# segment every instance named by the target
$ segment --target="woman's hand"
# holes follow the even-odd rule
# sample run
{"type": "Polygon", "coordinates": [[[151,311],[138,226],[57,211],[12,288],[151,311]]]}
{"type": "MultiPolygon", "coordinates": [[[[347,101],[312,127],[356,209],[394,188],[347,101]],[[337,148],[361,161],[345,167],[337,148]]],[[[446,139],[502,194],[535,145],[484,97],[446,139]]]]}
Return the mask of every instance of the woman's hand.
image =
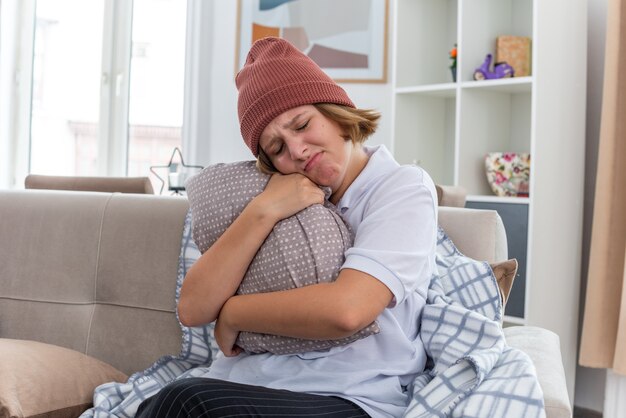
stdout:
{"type": "Polygon", "coordinates": [[[284,175],[276,173],[271,177],[264,191],[253,200],[254,204],[270,216],[277,222],[295,214],[304,209],[314,204],[322,204],[324,201],[324,193],[317,185],[302,174],[292,174],[284,175]]]}
{"type": "Polygon", "coordinates": [[[224,354],[227,357],[233,357],[238,355],[243,351],[242,348],[236,345],[236,340],[240,332],[229,325],[225,317],[221,315],[217,318],[214,331],[214,336],[219,348],[224,354]]]}

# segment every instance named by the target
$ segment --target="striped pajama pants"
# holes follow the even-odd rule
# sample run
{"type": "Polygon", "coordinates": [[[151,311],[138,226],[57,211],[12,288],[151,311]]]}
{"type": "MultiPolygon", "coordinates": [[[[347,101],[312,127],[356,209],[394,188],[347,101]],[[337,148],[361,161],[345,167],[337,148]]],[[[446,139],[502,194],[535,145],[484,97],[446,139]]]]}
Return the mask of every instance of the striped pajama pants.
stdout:
{"type": "Polygon", "coordinates": [[[286,417],[290,418],[307,417],[341,418],[358,417],[370,417],[361,408],[349,401],[341,398],[280,390],[204,378],[190,378],[176,381],[166,386],[156,395],[142,402],[137,411],[136,418],[149,418],[223,417],[286,417]]]}

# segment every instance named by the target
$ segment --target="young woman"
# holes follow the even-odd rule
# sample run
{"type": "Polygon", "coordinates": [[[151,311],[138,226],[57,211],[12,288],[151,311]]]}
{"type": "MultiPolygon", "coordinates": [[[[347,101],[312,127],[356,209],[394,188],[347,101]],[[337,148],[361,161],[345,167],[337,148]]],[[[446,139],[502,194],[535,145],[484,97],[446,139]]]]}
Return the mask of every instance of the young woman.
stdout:
{"type": "Polygon", "coordinates": [[[400,417],[408,403],[411,382],[424,369],[426,357],[419,335],[419,324],[429,282],[435,268],[436,224],[436,192],[431,178],[419,167],[399,165],[384,146],[367,147],[362,144],[375,130],[380,116],[375,111],[356,109],[344,90],[331,80],[318,66],[283,39],[267,38],[255,42],[236,81],[239,92],[238,110],[242,136],[264,172],[275,172],[264,192],[256,197],[221,237],[191,268],[183,284],[178,310],[181,321],[190,327],[216,321],[215,336],[223,355],[215,359],[206,378],[185,379],[174,382],[139,407],[138,416],[255,416],[400,417]],[[348,252],[337,281],[279,292],[249,295],[234,295],[253,257],[276,223],[313,204],[323,202],[324,194],[319,186],[328,186],[332,190],[331,199],[355,233],[355,244],[348,252]],[[345,346],[293,355],[247,354],[234,344],[239,332],[248,331],[312,339],[335,339],[351,335],[377,319],[381,332],[345,346]]]}

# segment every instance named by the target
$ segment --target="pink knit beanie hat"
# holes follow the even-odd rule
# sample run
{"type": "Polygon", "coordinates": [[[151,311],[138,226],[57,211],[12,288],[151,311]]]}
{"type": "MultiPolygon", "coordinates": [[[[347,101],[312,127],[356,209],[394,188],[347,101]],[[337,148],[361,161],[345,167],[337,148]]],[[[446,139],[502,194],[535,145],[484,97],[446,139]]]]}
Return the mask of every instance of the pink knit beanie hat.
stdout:
{"type": "Polygon", "coordinates": [[[251,150],[254,156],[258,156],[258,144],[261,133],[272,120],[287,110],[304,105],[319,103],[332,103],[355,107],[345,91],[320,69],[318,65],[283,38],[268,37],[256,41],[251,47],[244,66],[236,77],[236,84],[239,91],[238,104],[238,111],[241,133],[246,144],[251,150]]]}

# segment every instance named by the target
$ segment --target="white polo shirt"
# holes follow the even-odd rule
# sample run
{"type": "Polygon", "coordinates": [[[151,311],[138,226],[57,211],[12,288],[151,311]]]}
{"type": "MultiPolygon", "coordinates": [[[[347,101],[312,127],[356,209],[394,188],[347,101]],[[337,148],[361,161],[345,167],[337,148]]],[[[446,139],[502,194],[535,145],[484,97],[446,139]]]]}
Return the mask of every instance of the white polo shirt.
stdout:
{"type": "Polygon", "coordinates": [[[357,404],[373,417],[400,417],[410,400],[406,388],[425,367],[426,355],[418,333],[421,312],[425,302],[428,285],[435,268],[435,255],[437,224],[437,198],[433,182],[425,171],[415,166],[400,166],[384,146],[365,147],[370,157],[367,165],[347,190],[337,206],[355,233],[354,246],[346,252],[346,259],[343,267],[363,271],[383,282],[393,293],[394,301],[376,318],[382,332],[347,345],[320,352],[311,352],[292,355],[246,354],[228,358],[219,353],[208,373],[208,377],[261,386],[346,398],[357,404]]]}

